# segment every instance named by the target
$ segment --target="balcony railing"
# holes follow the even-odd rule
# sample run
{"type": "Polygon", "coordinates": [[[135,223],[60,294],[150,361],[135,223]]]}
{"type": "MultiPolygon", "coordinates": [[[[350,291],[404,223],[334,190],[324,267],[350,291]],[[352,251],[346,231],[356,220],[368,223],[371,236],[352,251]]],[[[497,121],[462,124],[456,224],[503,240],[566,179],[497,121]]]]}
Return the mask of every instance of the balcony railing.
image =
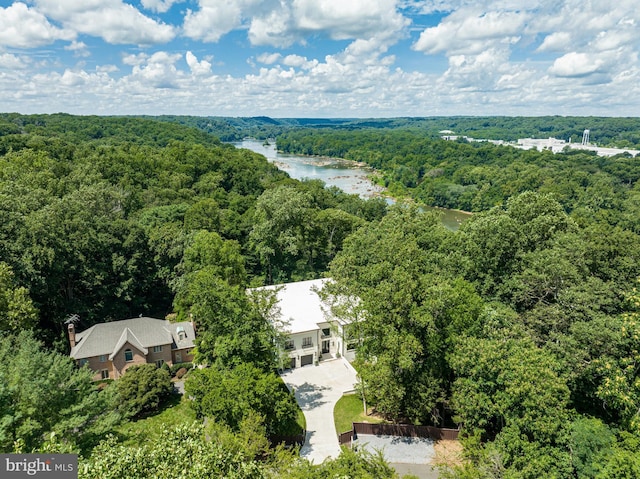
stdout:
{"type": "Polygon", "coordinates": [[[302,348],[305,349],[313,348],[314,347],[313,342],[306,343],[306,342],[302,344],[302,348]]]}

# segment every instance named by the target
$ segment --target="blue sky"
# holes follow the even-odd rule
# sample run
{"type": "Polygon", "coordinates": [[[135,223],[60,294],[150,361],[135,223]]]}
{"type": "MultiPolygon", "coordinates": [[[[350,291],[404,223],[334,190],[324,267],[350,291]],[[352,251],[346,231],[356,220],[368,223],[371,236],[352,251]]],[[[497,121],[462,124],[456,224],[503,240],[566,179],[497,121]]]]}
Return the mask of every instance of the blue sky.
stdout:
{"type": "Polygon", "coordinates": [[[0,110],[25,113],[124,114],[169,114],[295,117],[372,117],[454,115],[580,115],[637,116],[640,109],[640,11],[635,0],[600,1],[590,0],[245,0],[0,0],[0,110]]]}

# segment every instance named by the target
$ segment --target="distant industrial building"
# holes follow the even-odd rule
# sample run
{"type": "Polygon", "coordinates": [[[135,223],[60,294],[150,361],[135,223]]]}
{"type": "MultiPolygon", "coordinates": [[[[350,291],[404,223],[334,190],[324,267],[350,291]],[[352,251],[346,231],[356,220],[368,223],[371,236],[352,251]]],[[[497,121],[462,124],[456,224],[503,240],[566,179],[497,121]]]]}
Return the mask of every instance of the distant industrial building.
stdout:
{"type": "Polygon", "coordinates": [[[526,150],[535,149],[539,151],[550,151],[554,153],[558,153],[563,152],[566,148],[590,151],[595,151],[598,156],[612,156],[620,154],[627,153],[634,157],[640,154],[640,150],[612,148],[599,147],[589,142],[590,132],[588,129],[584,131],[581,143],[575,143],[551,137],[544,139],[527,138],[519,139],[514,143],[501,140],[476,139],[469,137],[456,135],[452,130],[444,130],[440,131],[441,138],[445,140],[454,141],[460,138],[470,142],[488,142],[498,145],[510,146],[526,150]]]}

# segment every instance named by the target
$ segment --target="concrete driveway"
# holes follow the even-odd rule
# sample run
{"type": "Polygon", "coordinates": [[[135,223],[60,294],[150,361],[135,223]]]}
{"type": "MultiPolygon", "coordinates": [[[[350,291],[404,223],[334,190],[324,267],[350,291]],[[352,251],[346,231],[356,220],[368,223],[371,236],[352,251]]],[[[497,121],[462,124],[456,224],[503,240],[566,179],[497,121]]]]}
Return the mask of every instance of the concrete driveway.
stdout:
{"type": "Polygon", "coordinates": [[[352,391],[356,382],[356,373],[353,367],[343,358],[321,362],[318,366],[312,365],[293,369],[281,375],[289,390],[294,390],[296,399],[306,418],[307,430],[305,443],[301,450],[301,456],[317,464],[322,462],[329,457],[336,457],[341,454],[333,417],[333,410],[336,403],[346,391],[352,391]]]}
{"type": "Polygon", "coordinates": [[[354,448],[367,450],[373,453],[380,451],[390,466],[394,468],[401,477],[405,475],[413,475],[420,479],[436,479],[440,476],[438,470],[430,465],[435,457],[434,440],[426,438],[422,438],[358,434],[358,439],[352,443],[354,448]]]}

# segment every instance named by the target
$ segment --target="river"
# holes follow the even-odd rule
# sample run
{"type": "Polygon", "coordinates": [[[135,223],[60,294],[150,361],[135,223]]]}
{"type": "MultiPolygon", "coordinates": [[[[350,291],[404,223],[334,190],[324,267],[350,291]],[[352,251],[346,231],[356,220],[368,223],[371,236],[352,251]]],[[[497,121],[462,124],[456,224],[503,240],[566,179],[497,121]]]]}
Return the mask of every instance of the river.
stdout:
{"type": "MultiPolygon", "coordinates": [[[[353,162],[331,158],[303,156],[279,153],[274,144],[264,144],[260,140],[246,139],[240,142],[233,143],[235,147],[248,149],[263,155],[282,170],[288,173],[292,178],[300,180],[305,179],[320,179],[328,186],[336,186],[347,193],[356,194],[364,198],[369,198],[384,195],[384,189],[370,180],[371,169],[360,166],[353,162]]],[[[441,213],[442,224],[449,229],[457,230],[462,223],[470,218],[471,214],[460,211],[424,206],[423,209],[427,211],[431,210],[441,213]]],[[[388,203],[393,203],[393,199],[387,198],[388,203]]]]}

